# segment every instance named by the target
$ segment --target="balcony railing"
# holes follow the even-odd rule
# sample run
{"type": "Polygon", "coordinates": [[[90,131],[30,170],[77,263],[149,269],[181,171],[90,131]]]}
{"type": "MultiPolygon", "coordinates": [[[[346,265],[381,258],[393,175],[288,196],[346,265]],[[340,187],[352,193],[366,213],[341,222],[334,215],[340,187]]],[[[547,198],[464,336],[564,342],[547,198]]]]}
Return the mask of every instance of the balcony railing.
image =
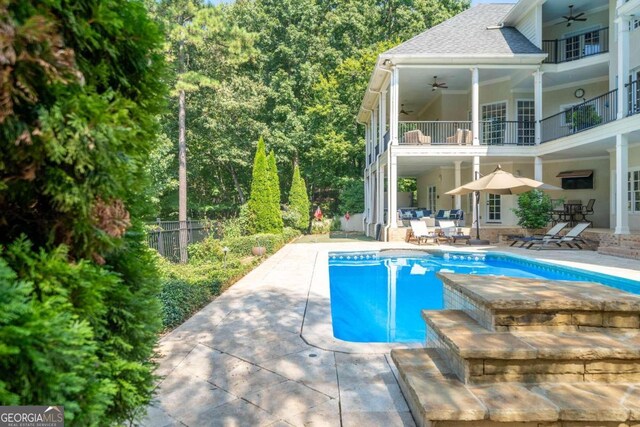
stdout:
{"type": "Polygon", "coordinates": [[[600,29],[586,32],[565,38],[553,40],[542,40],[542,50],[549,55],[544,61],[546,63],[552,63],[557,64],[576,60],[591,56],[608,52],[609,38],[609,34],[608,27],[600,29]]]}
{"type": "Polygon", "coordinates": [[[471,134],[470,136],[471,125],[471,121],[417,121],[415,122],[399,122],[399,144],[404,145],[437,144],[450,144],[454,145],[467,144],[471,144],[471,134]]]}
{"type": "Polygon", "coordinates": [[[527,145],[525,146],[535,145],[535,121],[515,121],[489,120],[480,123],[480,143],[483,145],[527,145]]]}
{"type": "Polygon", "coordinates": [[[617,113],[617,89],[588,100],[564,111],[541,120],[541,141],[542,143],[574,134],[615,120],[617,113]]]}
{"type": "MultiPolygon", "coordinates": [[[[428,144],[439,145],[472,145],[473,137],[471,131],[472,123],[468,121],[422,121],[418,122],[399,122],[399,145],[424,145],[428,144]]],[[[481,122],[479,140],[482,145],[535,145],[535,121],[515,121],[491,120],[481,122]]]]}
{"type": "Polygon", "coordinates": [[[628,107],[627,112],[628,116],[640,113],[640,80],[636,80],[625,85],[627,89],[627,97],[628,107]]]}

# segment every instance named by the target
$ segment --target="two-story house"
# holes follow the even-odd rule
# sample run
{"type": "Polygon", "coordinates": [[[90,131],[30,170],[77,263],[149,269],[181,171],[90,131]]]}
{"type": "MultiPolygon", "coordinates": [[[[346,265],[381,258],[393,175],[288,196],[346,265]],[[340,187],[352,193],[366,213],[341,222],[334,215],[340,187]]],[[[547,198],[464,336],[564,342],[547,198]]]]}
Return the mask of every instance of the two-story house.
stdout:
{"type": "Polygon", "coordinates": [[[365,207],[364,219],[367,235],[388,239],[403,235],[397,211],[409,203],[435,211],[442,209],[463,209],[468,226],[479,216],[483,228],[514,226],[518,222],[511,209],[517,205],[517,196],[481,194],[478,213],[472,196],[449,196],[444,193],[483,174],[493,171],[499,163],[504,170],[563,188],[549,193],[553,199],[586,201],[596,199],[591,217],[594,227],[610,229],[612,234],[623,235],[640,228],[640,23],[640,0],[521,0],[515,4],[487,4],[475,6],[379,55],[357,117],[366,129],[365,207]],[[411,202],[398,195],[398,178],[416,179],[418,199],[411,202]]]}

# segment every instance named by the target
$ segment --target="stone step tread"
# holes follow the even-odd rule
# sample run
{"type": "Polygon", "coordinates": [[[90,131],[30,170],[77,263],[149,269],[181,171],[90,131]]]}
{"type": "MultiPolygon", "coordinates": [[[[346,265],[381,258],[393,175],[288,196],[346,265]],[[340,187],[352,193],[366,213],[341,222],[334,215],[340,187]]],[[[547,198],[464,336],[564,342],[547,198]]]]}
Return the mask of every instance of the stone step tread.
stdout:
{"type": "Polygon", "coordinates": [[[598,253],[606,255],[612,255],[632,259],[640,259],[640,252],[637,248],[621,247],[598,247],[598,253]]]}
{"type": "Polygon", "coordinates": [[[579,282],[507,277],[492,277],[476,275],[449,273],[436,273],[444,283],[467,297],[491,310],[574,311],[640,312],[640,296],[592,282],[579,282]],[[526,289],[526,292],[520,292],[517,288],[526,289]],[[488,280],[492,282],[490,286],[486,285],[488,280]]]}
{"type": "Polygon", "coordinates": [[[611,332],[607,330],[587,331],[537,331],[493,332],[484,328],[462,310],[423,310],[422,315],[427,325],[427,335],[433,332],[455,353],[465,359],[538,359],[571,360],[624,359],[640,359],[640,331],[618,332],[611,332]]]}
{"type": "Polygon", "coordinates": [[[419,424],[426,425],[435,421],[473,421],[488,420],[498,422],[515,422],[598,421],[621,422],[640,419],[640,387],[636,384],[564,383],[537,383],[533,384],[505,383],[486,385],[464,385],[459,381],[451,378],[438,353],[432,349],[411,349],[407,350],[391,350],[391,356],[398,369],[401,388],[416,419],[422,420],[419,424]]]}

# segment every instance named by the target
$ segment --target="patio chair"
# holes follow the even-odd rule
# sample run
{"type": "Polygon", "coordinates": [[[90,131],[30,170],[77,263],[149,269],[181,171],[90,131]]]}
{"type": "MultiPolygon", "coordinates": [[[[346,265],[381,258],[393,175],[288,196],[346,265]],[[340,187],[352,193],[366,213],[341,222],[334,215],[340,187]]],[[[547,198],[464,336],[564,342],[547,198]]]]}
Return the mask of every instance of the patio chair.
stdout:
{"type": "Polygon", "coordinates": [[[456,225],[454,221],[448,220],[443,220],[439,221],[439,234],[439,238],[451,243],[453,234],[455,234],[456,225]]]}
{"type": "Polygon", "coordinates": [[[403,144],[407,144],[416,145],[427,144],[431,144],[431,136],[425,135],[418,129],[409,131],[404,134],[403,144]]]}
{"type": "Polygon", "coordinates": [[[588,222],[590,223],[593,228],[593,224],[591,220],[587,219],[587,216],[592,215],[594,214],[594,210],[593,207],[595,203],[596,199],[590,199],[587,204],[586,206],[582,206],[581,214],[583,217],[583,221],[588,222]]]}
{"type": "Polygon", "coordinates": [[[412,231],[414,236],[420,245],[424,240],[425,244],[429,239],[433,239],[435,244],[439,244],[437,238],[438,237],[434,230],[429,228],[424,221],[418,220],[412,220],[410,223],[412,231]]]}
{"type": "Polygon", "coordinates": [[[462,240],[466,242],[468,245],[470,238],[471,240],[471,228],[469,227],[458,227],[453,235],[451,236],[453,245],[454,244],[456,244],[458,240],[462,240]]]}
{"type": "Polygon", "coordinates": [[[575,245],[578,249],[582,250],[581,243],[586,246],[590,245],[580,236],[583,231],[589,227],[590,223],[588,222],[583,222],[578,224],[568,231],[566,235],[559,237],[546,239],[539,241],[532,241],[527,248],[528,249],[535,245],[538,245],[537,249],[539,250],[551,244],[554,244],[560,247],[565,244],[570,248],[575,248],[571,245],[575,245]]]}
{"type": "Polygon", "coordinates": [[[464,130],[462,129],[457,129],[454,135],[446,138],[446,143],[449,144],[456,144],[460,145],[463,144],[464,140],[464,130]]]}
{"type": "Polygon", "coordinates": [[[543,235],[538,235],[523,237],[519,237],[515,238],[509,246],[513,246],[517,243],[521,243],[519,247],[521,248],[528,243],[531,245],[533,241],[541,241],[545,239],[560,238],[559,233],[570,223],[566,222],[558,222],[550,229],[543,235]]]}

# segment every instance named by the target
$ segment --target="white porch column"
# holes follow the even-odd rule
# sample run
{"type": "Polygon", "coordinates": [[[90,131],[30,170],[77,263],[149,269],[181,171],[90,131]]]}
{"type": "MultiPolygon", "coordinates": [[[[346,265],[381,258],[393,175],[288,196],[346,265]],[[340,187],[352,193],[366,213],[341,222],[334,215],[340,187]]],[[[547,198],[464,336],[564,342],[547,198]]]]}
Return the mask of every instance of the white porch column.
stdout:
{"type": "MultiPolygon", "coordinates": [[[[478,210],[478,202],[477,198],[479,197],[477,192],[474,192],[472,198],[473,206],[472,223],[472,227],[475,227],[474,222],[479,221],[480,213],[478,210]]],[[[474,156],[473,161],[473,167],[472,171],[473,175],[472,179],[475,180],[480,178],[480,156],[474,156]]]]}
{"type": "Polygon", "coordinates": [[[534,126],[535,138],[535,142],[538,146],[541,142],[542,135],[541,128],[541,123],[543,111],[542,108],[542,99],[543,95],[542,84],[542,79],[543,71],[537,70],[534,74],[534,108],[535,122],[534,126]]]}
{"type": "Polygon", "coordinates": [[[378,115],[379,110],[377,106],[372,112],[371,121],[371,127],[372,149],[372,160],[374,163],[377,159],[376,153],[376,149],[378,142],[378,136],[379,132],[378,125],[379,119],[378,115]]]}
{"type": "MultiPolygon", "coordinates": [[[[461,165],[462,161],[454,161],[454,187],[456,188],[460,186],[461,184],[461,165]]],[[[461,196],[459,195],[455,195],[454,198],[454,203],[455,209],[461,209],[461,196]]]]}
{"type": "Polygon", "coordinates": [[[379,147],[379,153],[382,154],[384,150],[384,136],[386,132],[386,96],[387,92],[386,88],[381,91],[379,101],[379,137],[378,141],[379,147]]]}
{"type": "Polygon", "coordinates": [[[616,193],[615,208],[616,224],[614,234],[629,234],[628,217],[628,135],[616,134],[616,170],[615,183],[616,193]]]}
{"type": "Polygon", "coordinates": [[[617,25],[617,66],[617,86],[618,90],[617,95],[617,119],[620,119],[626,116],[626,108],[627,106],[625,94],[625,87],[629,74],[629,18],[629,17],[618,17],[615,21],[617,25]]]}
{"type": "Polygon", "coordinates": [[[377,205],[377,209],[376,224],[384,225],[384,206],[385,202],[384,187],[384,167],[379,167],[377,174],[377,189],[378,193],[377,200],[378,201],[377,205]]]}
{"type": "Polygon", "coordinates": [[[387,190],[388,200],[387,223],[389,228],[397,228],[397,158],[393,151],[391,144],[389,147],[388,168],[387,166],[388,175],[387,190]]]}
{"type": "Polygon", "coordinates": [[[542,158],[540,157],[535,157],[534,160],[534,179],[538,181],[543,181],[543,165],[542,158]]]}
{"type": "Polygon", "coordinates": [[[479,122],[479,71],[477,67],[471,68],[472,74],[472,125],[473,141],[473,145],[480,145],[479,135],[479,131],[480,127],[479,122]]]}
{"type": "Polygon", "coordinates": [[[390,112],[389,116],[390,132],[390,140],[389,145],[398,145],[398,128],[399,106],[399,70],[396,66],[392,68],[390,91],[390,112]]]}

